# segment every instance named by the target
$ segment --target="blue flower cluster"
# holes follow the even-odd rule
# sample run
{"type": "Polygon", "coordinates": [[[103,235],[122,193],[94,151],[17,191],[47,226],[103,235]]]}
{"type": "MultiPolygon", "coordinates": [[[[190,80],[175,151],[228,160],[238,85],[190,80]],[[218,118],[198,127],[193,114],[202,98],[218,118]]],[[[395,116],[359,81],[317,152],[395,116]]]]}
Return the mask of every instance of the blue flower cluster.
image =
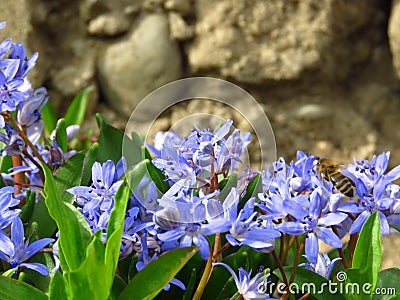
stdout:
{"type": "MultiPolygon", "coordinates": [[[[152,161],[165,175],[171,188],[164,194],[158,192],[154,183],[145,177],[133,193],[127,212],[121,249],[121,259],[135,250],[139,258],[136,269],[140,270],[164,252],[179,247],[198,246],[201,255],[205,260],[213,255],[208,237],[222,233],[230,246],[246,245],[260,252],[268,253],[275,249],[275,239],[283,235],[297,236],[304,235],[305,256],[309,262],[304,266],[328,278],[337,259],[332,261],[326,256],[319,254],[319,240],[335,248],[343,248],[342,238],[348,233],[352,234],[360,231],[362,225],[371,213],[378,210],[382,223],[382,234],[389,234],[389,224],[398,224],[400,187],[392,182],[400,177],[400,166],[385,174],[388,165],[389,153],[382,153],[370,161],[360,160],[340,171],[355,183],[356,193],[351,199],[340,193],[331,182],[324,180],[318,172],[319,158],[299,151],[296,160],[287,164],[282,157],[263,172],[246,171],[244,188],[233,187],[226,193],[219,188],[220,182],[236,172],[235,168],[250,141],[250,134],[240,134],[239,129],[231,133],[232,120],[228,121],[215,131],[195,129],[184,139],[174,132],[157,134],[155,140],[155,146],[147,145],[158,156],[152,161]],[[263,192],[249,199],[239,208],[239,204],[250,181],[257,173],[262,175],[263,192]],[[153,203],[150,210],[148,203],[153,203]]],[[[92,187],[75,187],[68,191],[74,195],[82,213],[94,231],[101,230],[105,233],[108,217],[113,205],[115,192],[122,182],[118,179],[124,170],[122,160],[115,169],[112,162],[108,161],[101,166],[97,163],[92,167],[92,187]]],[[[247,277],[246,284],[251,286],[250,277],[242,275],[242,280],[247,277]]],[[[182,283],[174,279],[173,283],[183,288],[182,283]]]]}
{"type": "MultiPolygon", "coordinates": [[[[20,43],[12,43],[11,39],[7,38],[0,43],[0,128],[5,129],[0,132],[0,141],[6,145],[0,151],[1,156],[18,156],[23,160],[13,167],[8,174],[2,174],[2,178],[10,184],[16,184],[20,186],[20,197],[25,197],[25,192],[27,185],[32,189],[43,187],[43,177],[41,170],[40,163],[45,163],[53,168],[62,165],[64,161],[76,153],[75,149],[64,153],[56,142],[54,134],[47,140],[40,139],[43,135],[44,125],[41,115],[41,110],[48,101],[47,90],[43,87],[34,90],[27,76],[29,72],[35,65],[39,54],[35,53],[28,57],[24,46],[20,43]],[[27,179],[23,182],[16,182],[13,176],[20,173],[27,179]]],[[[73,125],[68,128],[67,132],[69,141],[77,132],[79,126],[73,125]]],[[[5,22],[0,22],[0,29],[5,28],[5,22]]]]}

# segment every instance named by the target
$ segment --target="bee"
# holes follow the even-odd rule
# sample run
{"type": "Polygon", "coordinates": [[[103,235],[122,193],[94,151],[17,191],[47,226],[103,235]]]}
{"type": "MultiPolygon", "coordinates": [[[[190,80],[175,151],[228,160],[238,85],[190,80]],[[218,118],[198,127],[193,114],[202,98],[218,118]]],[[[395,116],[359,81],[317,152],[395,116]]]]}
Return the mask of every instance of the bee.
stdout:
{"type": "Polygon", "coordinates": [[[321,158],[317,166],[318,173],[321,177],[323,179],[331,182],[336,190],[341,193],[349,197],[353,197],[355,194],[355,185],[353,181],[348,177],[343,174],[340,170],[340,165],[329,159],[321,158]]]}

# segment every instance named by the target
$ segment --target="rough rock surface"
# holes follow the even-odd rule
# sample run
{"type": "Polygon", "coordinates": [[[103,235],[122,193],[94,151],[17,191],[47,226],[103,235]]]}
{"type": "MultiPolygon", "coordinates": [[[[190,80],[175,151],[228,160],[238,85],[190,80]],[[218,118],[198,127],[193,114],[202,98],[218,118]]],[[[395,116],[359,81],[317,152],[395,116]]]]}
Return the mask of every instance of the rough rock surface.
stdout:
{"type": "Polygon", "coordinates": [[[389,21],[388,28],[388,33],[390,46],[393,58],[393,65],[396,71],[398,78],[400,78],[400,0],[393,0],[392,4],[392,8],[389,21]]]}
{"type": "MultiPolygon", "coordinates": [[[[248,91],[262,104],[274,130],[277,146],[277,154],[291,161],[297,150],[310,151],[316,155],[328,157],[344,163],[391,149],[391,167],[400,164],[400,23],[400,0],[374,0],[354,1],[332,0],[283,1],[277,0],[260,1],[252,0],[84,0],[80,1],[60,0],[1,0],[0,19],[8,22],[7,27],[0,32],[0,39],[10,35],[14,41],[22,41],[31,53],[39,51],[39,60],[33,72],[35,86],[46,85],[51,96],[50,101],[61,114],[76,93],[90,83],[96,87],[91,102],[91,112],[100,111],[113,124],[124,129],[128,117],[136,103],[158,86],[179,77],[208,76],[220,77],[231,80],[248,91]]],[[[249,130],[248,124],[235,112],[221,105],[202,101],[174,106],[155,122],[154,130],[164,130],[180,124],[181,120],[194,113],[218,114],[234,119],[237,127],[244,131],[249,130]]],[[[384,267],[398,265],[398,240],[391,236],[384,239],[384,267]]],[[[250,149],[252,158],[258,159],[257,148],[252,145],[250,149]]],[[[89,114],[89,127],[96,128],[93,115],[89,114]]]]}
{"type": "Polygon", "coordinates": [[[182,76],[181,65],[181,58],[178,46],[169,36],[168,25],[168,20],[166,16],[162,14],[150,14],[141,19],[136,29],[132,32],[130,36],[115,43],[107,48],[103,56],[101,56],[98,63],[99,76],[102,91],[113,108],[122,114],[128,117],[133,109],[144,97],[157,88],[182,76]]]}
{"type": "Polygon", "coordinates": [[[356,33],[373,21],[378,21],[383,17],[375,13],[376,20],[372,18],[374,11],[373,1],[350,2],[338,1],[283,1],[278,0],[268,1],[223,0],[217,2],[207,0],[196,2],[197,23],[195,28],[196,36],[194,41],[188,48],[188,60],[192,72],[213,71],[220,76],[248,83],[258,83],[268,80],[289,80],[298,79],[303,72],[312,70],[320,73],[330,79],[345,78],[353,64],[365,61],[369,56],[372,45],[371,41],[372,31],[368,36],[368,41],[365,36],[356,33]],[[351,37],[354,47],[345,47],[351,37]],[[354,56],[354,49],[358,51],[354,56]]]}

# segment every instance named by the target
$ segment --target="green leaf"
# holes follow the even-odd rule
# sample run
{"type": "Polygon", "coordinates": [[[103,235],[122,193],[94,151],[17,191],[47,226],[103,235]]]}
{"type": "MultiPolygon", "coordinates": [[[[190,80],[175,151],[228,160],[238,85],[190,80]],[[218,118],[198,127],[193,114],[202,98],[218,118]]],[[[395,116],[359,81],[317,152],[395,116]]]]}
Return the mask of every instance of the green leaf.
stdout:
{"type": "Polygon", "coordinates": [[[57,123],[56,130],[56,142],[63,152],[66,152],[68,149],[68,144],[66,128],[66,123],[64,119],[59,119],[57,123]]]}
{"type": "Polygon", "coordinates": [[[195,246],[188,248],[179,248],[163,254],[156,260],[148,264],[145,269],[136,274],[128,285],[120,295],[119,300],[132,299],[132,295],[135,295],[135,299],[153,299],[171,280],[198,250],[195,246]]]}
{"type": "Polygon", "coordinates": [[[120,252],[121,242],[126,209],[127,207],[128,201],[132,193],[128,185],[122,185],[115,196],[114,207],[111,212],[107,229],[107,233],[105,255],[106,274],[99,274],[104,280],[105,284],[108,284],[110,289],[111,289],[115,271],[117,265],[120,252]],[[108,281],[106,276],[110,279],[108,281]]]}
{"type": "Polygon", "coordinates": [[[84,119],[85,114],[87,107],[90,94],[93,90],[95,86],[90,86],[78,93],[74,99],[73,100],[66,113],[64,118],[65,118],[66,125],[68,126],[76,124],[77,125],[81,125],[84,119]]]}
{"type": "Polygon", "coordinates": [[[72,187],[79,186],[81,179],[82,175],[83,163],[86,155],[86,151],[80,152],[76,154],[68,160],[59,168],[54,176],[57,187],[57,189],[60,193],[61,198],[64,202],[73,203],[74,196],[66,191],[68,189],[72,187]]]}
{"type": "Polygon", "coordinates": [[[382,254],[380,235],[380,218],[377,212],[374,212],[368,219],[363,226],[359,235],[356,247],[354,252],[352,268],[346,270],[347,277],[346,284],[358,284],[361,294],[359,295],[349,294],[345,297],[348,299],[359,299],[360,295],[364,299],[372,299],[372,292],[370,294],[363,292],[366,284],[370,285],[370,291],[374,290],[377,282],[380,266],[382,254]]]}
{"type": "Polygon", "coordinates": [[[61,265],[64,272],[76,269],[80,266],[85,257],[85,251],[86,245],[91,234],[90,228],[79,211],[72,205],[63,201],[57,190],[56,183],[50,171],[47,166],[43,164],[42,166],[45,176],[45,183],[44,188],[46,195],[45,202],[51,216],[57,224],[60,233],[59,244],[63,258],[60,258],[61,264],[65,261],[67,265],[61,265]]]}
{"type": "Polygon", "coordinates": [[[93,235],[91,240],[87,247],[85,258],[80,266],[76,269],[66,274],[69,284],[72,296],[72,299],[91,299],[95,300],[100,299],[107,299],[111,289],[112,281],[110,282],[107,272],[107,268],[105,265],[105,247],[102,242],[101,237],[101,231],[98,231],[93,235]]]}
{"type": "Polygon", "coordinates": [[[36,194],[30,190],[28,189],[26,192],[26,202],[24,206],[22,207],[22,211],[20,215],[20,217],[23,222],[24,223],[28,223],[31,218],[33,214],[34,209],[36,202],[36,194]]]}
{"type": "Polygon", "coordinates": [[[106,121],[102,115],[96,113],[96,118],[98,126],[100,130],[99,139],[98,137],[99,148],[97,154],[97,159],[100,163],[104,162],[108,160],[112,160],[116,164],[121,157],[122,153],[123,133],[119,130],[113,127],[106,121]]]}
{"type": "Polygon", "coordinates": [[[262,192],[262,178],[261,174],[259,174],[255,176],[248,185],[245,194],[241,200],[239,206],[239,208],[242,208],[247,201],[252,197],[256,197],[259,195],[257,194],[262,192]]]}
{"type": "Polygon", "coordinates": [[[223,188],[220,193],[219,196],[220,201],[223,202],[227,196],[231,191],[233,187],[237,188],[238,177],[236,173],[233,173],[227,178],[228,180],[223,188]]]}
{"type": "Polygon", "coordinates": [[[0,275],[0,299],[15,300],[27,299],[32,300],[47,300],[48,298],[46,294],[30,285],[24,282],[9,278],[0,275]]]}
{"type": "Polygon", "coordinates": [[[57,272],[55,272],[50,282],[49,293],[49,299],[66,300],[68,299],[68,294],[67,283],[62,275],[58,270],[57,272]]]}
{"type": "Polygon", "coordinates": [[[47,102],[44,106],[41,111],[41,117],[44,123],[44,127],[45,135],[48,136],[52,133],[52,131],[56,128],[57,118],[55,113],[54,110],[49,102],[47,102]]]}
{"type": "Polygon", "coordinates": [[[373,297],[374,300],[378,300],[400,299],[400,268],[392,268],[384,270],[380,271],[378,278],[377,284],[375,289],[375,293],[373,297]]]}
{"type": "Polygon", "coordinates": [[[151,161],[146,159],[146,166],[150,177],[155,184],[158,190],[163,194],[167,192],[169,188],[169,186],[163,173],[156,167],[154,165],[151,161]]]}
{"type": "Polygon", "coordinates": [[[390,224],[390,228],[391,227],[395,229],[399,232],[400,232],[400,225],[390,224]]]}
{"type": "Polygon", "coordinates": [[[36,234],[41,238],[52,236],[56,230],[57,225],[56,224],[56,223],[50,215],[48,209],[44,200],[41,196],[39,200],[35,206],[34,210],[29,222],[30,225],[35,222],[39,225],[36,231],[36,234]]]}
{"type": "Polygon", "coordinates": [[[148,149],[146,148],[148,147],[142,146],[142,159],[147,159],[151,161],[152,159],[152,157],[148,149]]]}
{"type": "Polygon", "coordinates": [[[80,184],[85,186],[89,185],[91,179],[92,173],[92,167],[95,161],[96,161],[97,155],[99,148],[99,144],[97,143],[93,143],[88,150],[83,163],[83,167],[81,183],[80,184]]]}
{"type": "Polygon", "coordinates": [[[116,273],[115,275],[110,295],[108,300],[114,300],[118,299],[118,298],[121,293],[126,287],[127,286],[123,279],[118,275],[116,273]]]}
{"type": "Polygon", "coordinates": [[[193,268],[191,274],[189,282],[186,287],[186,290],[183,297],[182,296],[182,300],[187,300],[191,299],[194,291],[196,280],[196,270],[197,269],[193,268]]]}

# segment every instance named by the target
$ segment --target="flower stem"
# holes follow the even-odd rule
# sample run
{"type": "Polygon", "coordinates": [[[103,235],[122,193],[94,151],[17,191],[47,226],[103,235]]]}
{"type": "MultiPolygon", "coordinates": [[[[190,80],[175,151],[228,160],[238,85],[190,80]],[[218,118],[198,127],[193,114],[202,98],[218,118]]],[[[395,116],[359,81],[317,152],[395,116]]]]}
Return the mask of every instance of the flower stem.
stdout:
{"type": "MultiPolygon", "coordinates": [[[[21,193],[21,189],[22,189],[21,185],[24,184],[24,180],[23,175],[21,172],[16,172],[13,177],[15,182],[15,183],[14,187],[18,189],[17,190],[14,194],[14,196],[15,196],[21,193]]],[[[14,155],[16,156],[12,156],[12,163],[13,167],[17,167],[22,166],[22,159],[20,155],[14,155]]],[[[20,206],[19,204],[20,207],[24,206],[25,202],[25,199],[21,199],[20,206]]]]}
{"type": "Polygon", "coordinates": [[[25,134],[18,125],[9,113],[8,115],[4,116],[7,118],[5,118],[6,120],[11,122],[14,128],[18,133],[19,135],[30,148],[35,155],[40,161],[41,163],[45,164],[45,161],[44,163],[43,159],[39,153],[36,148],[26,136],[25,134]]]}
{"type": "Polygon", "coordinates": [[[199,284],[193,297],[192,300],[200,300],[204,291],[205,288],[211,275],[213,267],[212,268],[213,256],[211,250],[212,250],[211,247],[209,240],[207,238],[207,240],[209,244],[210,254],[207,260],[205,268],[201,278],[199,284]]]}
{"type": "Polygon", "coordinates": [[[352,265],[354,253],[356,246],[358,238],[359,233],[355,233],[350,235],[350,239],[349,243],[350,247],[350,268],[352,265]]]}
{"type": "MultiPolygon", "coordinates": [[[[340,257],[342,261],[344,266],[346,269],[350,267],[350,265],[348,263],[343,250],[342,248],[339,248],[337,249],[340,257]]],[[[337,227],[336,226],[332,226],[332,229],[334,233],[338,236],[339,236],[337,227]]]]}
{"type": "Polygon", "coordinates": [[[283,267],[282,263],[275,250],[273,250],[272,253],[273,256],[278,265],[278,267],[282,276],[283,280],[283,281],[287,287],[288,285],[288,283],[286,275],[283,269],[283,267]]]}

